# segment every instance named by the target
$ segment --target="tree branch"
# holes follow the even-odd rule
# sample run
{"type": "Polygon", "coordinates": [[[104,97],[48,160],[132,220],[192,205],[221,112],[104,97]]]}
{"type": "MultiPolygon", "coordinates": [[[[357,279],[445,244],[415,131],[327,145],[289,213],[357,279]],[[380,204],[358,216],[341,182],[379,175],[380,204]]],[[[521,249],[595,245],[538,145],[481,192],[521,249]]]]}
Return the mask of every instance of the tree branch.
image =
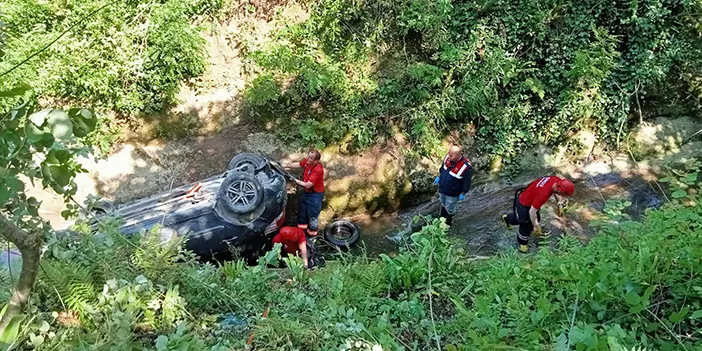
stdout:
{"type": "Polygon", "coordinates": [[[0,322],[0,334],[2,334],[13,316],[21,313],[28,300],[30,294],[38,272],[39,263],[42,240],[40,236],[35,234],[31,234],[18,227],[2,215],[0,215],[0,234],[15,245],[19,249],[22,256],[22,267],[19,279],[12,295],[9,300],[7,309],[0,322]]]}

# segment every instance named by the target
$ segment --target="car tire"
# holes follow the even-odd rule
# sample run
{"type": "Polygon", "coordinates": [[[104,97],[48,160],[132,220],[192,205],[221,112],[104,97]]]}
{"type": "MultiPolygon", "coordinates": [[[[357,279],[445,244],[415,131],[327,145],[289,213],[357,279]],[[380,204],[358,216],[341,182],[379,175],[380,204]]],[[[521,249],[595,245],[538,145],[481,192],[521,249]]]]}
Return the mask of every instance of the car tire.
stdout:
{"type": "Polygon", "coordinates": [[[252,174],[244,172],[237,172],[226,175],[227,177],[222,183],[219,190],[217,201],[228,211],[237,215],[243,215],[248,214],[256,210],[263,202],[265,196],[264,189],[259,180],[252,174]]]}
{"type": "Polygon", "coordinates": [[[324,231],[324,237],[326,241],[340,248],[349,248],[356,244],[360,239],[360,232],[357,226],[352,222],[345,220],[337,220],[327,225],[324,231]]]}
{"type": "Polygon", "coordinates": [[[244,172],[253,174],[257,173],[261,171],[265,171],[268,165],[265,159],[257,155],[249,153],[242,153],[233,157],[230,162],[228,166],[228,171],[239,172],[244,172]]]}

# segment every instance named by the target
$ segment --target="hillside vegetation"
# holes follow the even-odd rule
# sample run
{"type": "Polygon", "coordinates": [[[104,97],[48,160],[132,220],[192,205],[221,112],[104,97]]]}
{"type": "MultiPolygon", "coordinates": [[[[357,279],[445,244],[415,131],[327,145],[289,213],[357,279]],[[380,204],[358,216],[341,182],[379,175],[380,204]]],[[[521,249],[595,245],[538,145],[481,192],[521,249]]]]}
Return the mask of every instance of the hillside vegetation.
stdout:
{"type": "MultiPolygon", "coordinates": [[[[221,267],[198,263],[175,243],[159,247],[156,232],[126,240],[111,222],[102,224],[102,236],[91,236],[84,226],[84,235],[71,239],[51,236],[37,286],[28,309],[29,315],[21,324],[20,341],[34,345],[39,350],[237,350],[252,349],[343,350],[430,350],[628,350],[634,346],[656,350],[698,350],[702,345],[702,271],[699,264],[702,244],[702,204],[699,197],[682,190],[663,209],[649,212],[643,222],[634,222],[621,213],[628,204],[609,198],[599,233],[585,248],[573,237],[562,237],[555,251],[544,249],[528,257],[510,253],[484,260],[472,260],[447,236],[445,224],[437,220],[411,236],[399,255],[377,259],[341,255],[316,271],[303,270],[300,258],[285,258],[288,269],[265,268],[267,263],[276,262],[276,251],[261,259],[258,266],[246,267],[243,261],[225,262],[221,267]]],[[[700,184],[687,173],[666,181],[688,183],[690,189],[699,189],[700,184]]]]}
{"type": "Polygon", "coordinates": [[[537,143],[554,145],[572,141],[568,138],[582,129],[593,130],[601,141],[617,146],[630,126],[657,113],[699,113],[701,93],[699,73],[702,68],[702,41],[700,20],[702,5],[697,1],[628,1],[496,0],[474,1],[426,0],[390,1],[313,0],[308,21],[283,27],[267,41],[250,46],[250,55],[261,71],[246,94],[252,115],[285,129],[290,137],[321,145],[342,140],[362,148],[382,137],[399,134],[411,141],[420,152],[432,150],[446,133],[455,129],[462,136],[475,132],[482,153],[510,157],[537,143]]]}
{"type": "MultiPolygon", "coordinates": [[[[485,259],[468,256],[440,220],[420,218],[427,225],[406,239],[397,255],[373,257],[331,253],[326,267],[306,271],[299,258],[279,257],[278,246],[252,267],[237,259],[217,265],[197,261],[177,240],[162,244],[158,229],[128,237],[119,232],[119,219],[102,219],[96,236],[83,220],[69,233],[56,233],[41,215],[41,202],[26,193],[30,183],[52,189],[66,204],[65,217],[78,215],[76,175],[87,172],[76,160],[95,151],[94,145],[108,151],[116,135],[112,119],[96,117],[105,114],[137,126],[149,115],[166,112],[180,88],[207,69],[202,28],[223,23],[234,9],[255,13],[265,2],[213,0],[105,1],[95,0],[0,0],[0,231],[0,246],[19,249],[25,266],[0,269],[0,350],[447,350],[702,350],[702,204],[699,160],[693,160],[660,181],[668,186],[666,203],[637,222],[623,214],[631,202],[603,197],[605,211],[593,224],[600,232],[585,246],[568,234],[530,256],[507,252],[485,259]]],[[[595,132],[600,141],[618,147],[632,126],[661,113],[699,117],[702,83],[702,2],[695,0],[564,1],[560,0],[492,0],[465,2],[442,0],[312,0],[306,3],[310,18],[287,19],[269,11],[276,29],[264,37],[235,34],[250,74],[242,111],[251,122],[274,131],[282,138],[319,146],[337,143],[353,151],[392,138],[415,155],[431,154],[448,133],[475,134],[478,154],[513,159],[534,144],[578,146],[574,135],[585,128],[595,132]]]]}

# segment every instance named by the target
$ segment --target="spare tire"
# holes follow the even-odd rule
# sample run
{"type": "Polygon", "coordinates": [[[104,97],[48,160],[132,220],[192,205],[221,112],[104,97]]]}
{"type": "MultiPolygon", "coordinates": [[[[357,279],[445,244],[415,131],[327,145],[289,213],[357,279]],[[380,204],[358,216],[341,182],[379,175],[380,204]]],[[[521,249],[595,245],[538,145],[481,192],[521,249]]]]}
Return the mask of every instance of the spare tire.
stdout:
{"type": "Polygon", "coordinates": [[[218,192],[218,196],[217,201],[227,210],[235,214],[247,214],[256,210],[263,202],[265,196],[263,187],[258,179],[252,173],[238,172],[228,174],[226,178],[222,183],[218,192]]]}
{"type": "Polygon", "coordinates": [[[350,248],[358,242],[360,238],[360,233],[358,227],[352,222],[345,220],[337,220],[327,225],[324,231],[324,236],[325,240],[338,247],[345,248],[350,248]]]}
{"type": "Polygon", "coordinates": [[[254,174],[265,170],[268,166],[267,161],[263,158],[257,155],[249,153],[241,153],[232,158],[228,166],[228,171],[240,172],[244,172],[254,174]]]}

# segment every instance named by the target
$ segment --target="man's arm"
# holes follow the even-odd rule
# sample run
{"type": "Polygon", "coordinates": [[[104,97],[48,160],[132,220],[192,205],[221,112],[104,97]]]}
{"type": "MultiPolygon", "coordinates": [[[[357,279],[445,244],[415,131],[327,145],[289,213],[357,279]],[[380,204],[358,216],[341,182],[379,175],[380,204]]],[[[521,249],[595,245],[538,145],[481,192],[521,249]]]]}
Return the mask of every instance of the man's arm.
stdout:
{"type": "Polygon", "coordinates": [[[314,184],[313,183],[308,181],[306,182],[302,181],[298,179],[295,179],[296,184],[297,184],[302,187],[306,189],[312,188],[314,184]]]}
{"type": "Polygon", "coordinates": [[[463,179],[463,183],[462,194],[465,194],[470,190],[472,181],[472,167],[468,167],[465,172],[463,179]]]}
{"type": "Polygon", "coordinates": [[[302,241],[304,242],[299,243],[299,249],[301,257],[303,260],[305,268],[308,268],[308,264],[309,260],[308,259],[308,255],[306,241],[302,241]]]}
{"type": "Polygon", "coordinates": [[[539,210],[535,208],[532,206],[529,211],[530,219],[535,229],[539,227],[538,217],[538,214],[537,214],[539,210]]]}

